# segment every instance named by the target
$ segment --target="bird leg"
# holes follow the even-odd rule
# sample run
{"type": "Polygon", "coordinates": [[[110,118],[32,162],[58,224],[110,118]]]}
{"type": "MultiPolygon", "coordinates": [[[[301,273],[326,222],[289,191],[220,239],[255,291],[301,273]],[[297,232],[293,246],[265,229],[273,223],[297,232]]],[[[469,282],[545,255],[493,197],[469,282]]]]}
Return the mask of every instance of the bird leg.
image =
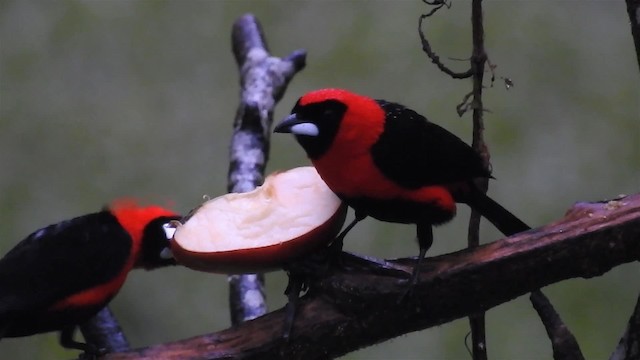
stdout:
{"type": "Polygon", "coordinates": [[[78,342],[73,339],[74,334],[76,326],[72,325],[73,326],[66,327],[61,330],[59,342],[62,347],[69,349],[75,349],[84,351],[85,354],[81,355],[80,358],[86,358],[86,355],[89,355],[89,358],[94,358],[94,357],[102,354],[102,351],[95,346],[91,344],[78,342]]]}
{"type": "Polygon", "coordinates": [[[356,217],[335,239],[330,246],[319,251],[287,263],[283,267],[288,276],[288,284],[285,293],[288,299],[285,309],[285,321],[283,333],[283,339],[288,340],[292,331],[301,292],[306,291],[313,280],[326,275],[329,271],[331,266],[339,261],[342,250],[343,240],[346,234],[360,221],[367,216],[356,213],[356,217]]]}
{"type": "Polygon", "coordinates": [[[366,218],[367,215],[363,213],[356,210],[355,213],[355,217],[352,221],[334,240],[330,246],[330,252],[334,254],[335,258],[342,251],[344,239],[348,232],[359,222],[366,218]]]}
{"type": "Polygon", "coordinates": [[[431,224],[417,223],[417,238],[419,245],[419,255],[416,263],[414,269],[411,280],[411,284],[412,286],[416,284],[418,279],[418,274],[419,274],[421,265],[425,257],[427,250],[432,246],[433,242],[433,232],[431,224]]]}
{"type": "Polygon", "coordinates": [[[306,289],[305,278],[294,272],[288,272],[288,283],[285,291],[288,301],[285,307],[285,319],[283,333],[283,340],[288,341],[292,332],[294,322],[300,297],[300,293],[306,289]]]}
{"type": "Polygon", "coordinates": [[[417,238],[419,245],[419,254],[416,262],[414,266],[413,271],[408,284],[407,288],[401,297],[400,302],[402,301],[410,295],[413,288],[417,282],[419,276],[421,265],[425,257],[427,251],[431,246],[433,242],[433,234],[432,225],[429,223],[417,223],[417,238]]]}
{"type": "Polygon", "coordinates": [[[349,231],[359,222],[367,216],[356,211],[354,220],[337,236],[328,248],[327,252],[314,254],[298,261],[290,263],[285,266],[288,276],[288,284],[285,293],[288,299],[285,309],[285,321],[283,333],[283,338],[288,341],[292,331],[294,323],[301,292],[306,290],[309,278],[319,271],[324,274],[328,271],[328,264],[338,261],[340,253],[342,252],[344,238],[349,231]]]}
{"type": "Polygon", "coordinates": [[[0,341],[3,338],[7,331],[10,325],[10,323],[6,323],[4,324],[0,324],[0,341]]]}

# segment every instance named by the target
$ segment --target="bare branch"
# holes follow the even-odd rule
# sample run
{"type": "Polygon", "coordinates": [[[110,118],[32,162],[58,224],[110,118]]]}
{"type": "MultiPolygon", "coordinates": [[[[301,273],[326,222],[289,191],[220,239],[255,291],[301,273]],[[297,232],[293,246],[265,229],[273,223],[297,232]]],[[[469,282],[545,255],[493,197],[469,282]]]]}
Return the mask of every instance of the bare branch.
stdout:
{"type": "MultiPolygon", "coordinates": [[[[282,59],[270,55],[264,35],[258,20],[250,13],[242,16],[234,23],[232,33],[232,48],[238,66],[240,70],[241,98],[234,122],[234,130],[231,141],[230,152],[230,163],[228,177],[228,192],[246,192],[252,190],[263,182],[265,168],[269,153],[269,138],[275,104],[280,100],[293,76],[305,67],[306,51],[298,50],[282,59]]],[[[264,278],[261,274],[230,276],[230,300],[232,323],[236,324],[262,315],[267,311],[263,287],[264,278]]]]}
{"type": "Polygon", "coordinates": [[[264,289],[264,275],[260,273],[257,274],[230,275],[228,278],[230,285],[229,299],[231,323],[235,325],[258,317],[264,315],[268,310],[266,303],[266,297],[264,289]]]}
{"type": "Polygon", "coordinates": [[[542,320],[548,335],[552,342],[553,354],[555,360],[582,360],[584,359],[576,339],[563,322],[546,296],[544,296],[539,290],[531,292],[530,299],[533,306],[542,320]]]}
{"type": "Polygon", "coordinates": [[[640,67],[640,0],[626,0],[627,10],[628,15],[630,20],[631,32],[633,38],[639,67],[640,67]]]}
{"type": "MultiPolygon", "coordinates": [[[[465,96],[463,103],[457,106],[458,115],[464,114],[470,106],[473,110],[473,141],[472,146],[480,155],[486,168],[491,170],[490,154],[484,138],[484,121],[483,117],[484,107],[482,98],[485,64],[488,63],[491,74],[491,85],[495,80],[494,65],[489,62],[485,49],[484,38],[482,0],[472,0],[472,34],[473,50],[471,58],[471,69],[473,73],[473,89],[471,93],[465,96]],[[467,101],[472,93],[473,97],[471,104],[467,101]]],[[[530,298],[549,334],[552,344],[555,359],[583,359],[582,354],[576,340],[557,314],[551,303],[538,288],[532,294],[530,298]]],[[[474,360],[487,360],[486,340],[484,320],[484,314],[473,314],[469,319],[471,328],[472,346],[472,355],[474,360]]],[[[472,209],[469,223],[468,242],[470,249],[479,245],[479,229],[481,217],[480,213],[472,209]]],[[[485,193],[488,189],[488,179],[482,179],[477,182],[478,187],[485,193]]]]}
{"type": "Polygon", "coordinates": [[[117,320],[108,307],[105,307],[93,317],[80,325],[80,329],[86,342],[95,346],[99,349],[103,349],[107,352],[122,352],[130,349],[129,344],[117,320]]]}
{"type": "Polygon", "coordinates": [[[610,360],[631,360],[640,358],[640,294],[639,296],[634,311],[630,319],[626,330],[613,354],[611,355],[610,360]]]}
{"type": "MultiPolygon", "coordinates": [[[[423,20],[432,15],[446,4],[446,2],[436,2],[439,4],[428,13],[420,16],[419,21],[418,31],[420,38],[423,50],[427,55],[433,64],[435,64],[440,70],[449,75],[453,78],[460,79],[468,78],[473,75],[472,68],[466,71],[461,73],[455,72],[449,68],[441,62],[439,57],[433,50],[423,31],[423,20]]],[[[427,2],[428,4],[433,5],[433,4],[427,2]]]]}
{"type": "MultiPolygon", "coordinates": [[[[640,193],[610,202],[577,204],[561,219],[551,224],[482,246],[428,259],[424,264],[412,298],[417,300],[398,304],[397,299],[406,289],[405,278],[394,272],[375,271],[353,260],[353,255],[344,254],[342,259],[345,269],[337,269],[312,283],[310,290],[301,300],[292,336],[288,343],[282,341],[282,329],[286,315],[282,309],[259,318],[219,332],[123,353],[105,355],[104,359],[226,359],[230,358],[259,359],[279,357],[284,358],[327,359],[410,332],[438,325],[491,308],[549,284],[576,277],[588,278],[601,275],[617,265],[640,260],[640,193]]],[[[396,265],[410,269],[415,259],[395,260],[396,265]]]]}
{"type": "MultiPolygon", "coordinates": [[[[490,169],[490,156],[487,145],[484,140],[483,104],[482,97],[484,70],[485,64],[487,58],[484,46],[484,36],[482,6],[482,0],[473,0],[472,5],[472,14],[471,18],[472,26],[472,37],[473,47],[471,59],[471,69],[473,73],[473,98],[472,102],[473,106],[473,135],[472,146],[481,157],[483,161],[483,165],[486,169],[490,169]]],[[[474,360],[487,360],[487,354],[485,320],[484,313],[477,313],[469,317],[472,343],[472,356],[474,360]]],[[[473,248],[479,246],[480,240],[480,226],[481,214],[477,211],[472,209],[469,222],[468,235],[468,247],[473,248]]],[[[485,193],[488,189],[488,180],[487,178],[477,181],[478,188],[485,193]]]]}
{"type": "Polygon", "coordinates": [[[471,91],[464,96],[462,102],[460,103],[456,106],[456,111],[459,117],[463,116],[467,111],[468,111],[471,106],[471,104],[469,100],[473,95],[473,91],[471,91]]]}

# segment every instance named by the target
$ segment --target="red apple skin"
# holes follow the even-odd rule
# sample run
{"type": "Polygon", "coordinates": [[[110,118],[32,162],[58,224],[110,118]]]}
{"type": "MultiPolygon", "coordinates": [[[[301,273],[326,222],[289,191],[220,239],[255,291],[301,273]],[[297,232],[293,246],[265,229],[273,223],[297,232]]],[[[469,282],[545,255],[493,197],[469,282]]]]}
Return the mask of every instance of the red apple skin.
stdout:
{"type": "Polygon", "coordinates": [[[282,265],[295,259],[312,253],[318,249],[329,244],[336,236],[345,222],[348,207],[343,203],[327,221],[310,232],[291,240],[268,246],[216,252],[198,252],[184,249],[175,241],[171,241],[171,248],[176,261],[192,269],[207,272],[226,274],[235,274],[265,272],[280,269],[282,265]]]}

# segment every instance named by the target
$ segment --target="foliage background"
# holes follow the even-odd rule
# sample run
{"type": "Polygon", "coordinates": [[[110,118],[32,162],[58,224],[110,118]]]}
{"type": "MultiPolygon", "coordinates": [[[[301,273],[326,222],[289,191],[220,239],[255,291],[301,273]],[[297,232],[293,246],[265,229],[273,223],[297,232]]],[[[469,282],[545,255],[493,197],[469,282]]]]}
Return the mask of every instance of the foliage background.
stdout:
{"type": "MultiPolygon", "coordinates": [[[[225,192],[229,137],[238,97],[238,75],[230,48],[230,26],[241,13],[254,12],[263,24],[273,53],[282,56],[297,48],[308,49],[308,67],[295,78],[274,116],[281,119],[303,92],[322,87],[343,87],[408,105],[470,141],[470,117],[457,118],[454,107],[470,89],[470,81],[453,81],[438,71],[422,54],[416,30],[418,15],[426,10],[421,1],[38,1],[0,0],[0,254],[4,254],[19,240],[44,225],[97,210],[110,199],[131,195],[149,202],[169,203],[183,213],[197,205],[205,194],[215,196],[225,192]]],[[[558,218],[575,201],[603,199],[637,191],[640,180],[640,82],[623,1],[605,1],[485,1],[486,48],[498,74],[513,79],[515,87],[507,91],[498,80],[486,93],[486,125],[496,179],[489,192],[534,227],[558,218]]],[[[226,276],[199,273],[178,267],[149,273],[135,272],[112,304],[133,347],[184,338],[229,327],[226,276]]],[[[607,358],[620,337],[638,294],[639,264],[623,265],[596,279],[567,281],[544,289],[576,335],[589,360],[607,358]]],[[[493,359],[550,358],[550,348],[545,332],[525,296],[488,312],[488,350],[493,359]]],[[[464,319],[348,354],[344,359],[426,358],[468,359],[464,343],[468,322],[464,319]]],[[[387,257],[417,255],[413,227],[366,220],[346,240],[346,250],[387,257]]],[[[470,51],[470,2],[455,0],[452,8],[427,21],[428,35],[441,58],[468,58],[470,51]]],[[[0,355],[6,359],[64,359],[77,354],[60,349],[54,333],[0,342],[0,355]]],[[[437,230],[432,255],[464,248],[468,210],[461,206],[457,220],[437,230]]],[[[275,135],[268,171],[307,164],[306,158],[291,137],[275,135]]],[[[283,305],[284,275],[278,272],[267,275],[270,309],[283,305]]],[[[482,229],[485,242],[500,236],[488,225],[482,229]]],[[[446,60],[453,68],[465,69],[467,62],[446,60]]]]}

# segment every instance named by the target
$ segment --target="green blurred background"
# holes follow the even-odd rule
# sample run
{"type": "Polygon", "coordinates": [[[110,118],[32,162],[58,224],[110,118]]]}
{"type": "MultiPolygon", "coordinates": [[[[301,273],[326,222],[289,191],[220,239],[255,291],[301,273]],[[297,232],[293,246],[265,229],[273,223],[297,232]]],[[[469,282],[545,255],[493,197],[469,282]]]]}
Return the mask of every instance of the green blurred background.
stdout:
{"type": "MultiPolygon", "coordinates": [[[[283,56],[300,47],[308,51],[308,67],[294,78],[274,117],[282,118],[303,92],[322,87],[344,87],[373,96],[402,102],[470,141],[470,116],[458,118],[454,107],[470,89],[470,81],[453,80],[439,72],[422,53],[416,30],[418,16],[428,8],[419,1],[40,1],[0,0],[0,255],[38,227],[99,209],[105,203],[120,196],[134,196],[149,202],[167,203],[183,213],[201,202],[203,195],[217,196],[225,191],[229,140],[239,92],[237,69],[229,47],[232,22],[245,11],[255,13],[264,26],[273,54],[283,56]]],[[[603,199],[638,191],[640,185],[640,80],[623,1],[485,1],[486,47],[498,77],[510,77],[516,86],[507,91],[499,79],[485,93],[487,140],[490,145],[495,178],[489,193],[534,227],[558,218],[576,201],[603,199]]],[[[132,274],[112,306],[134,348],[189,337],[229,327],[226,277],[177,268],[132,274]]],[[[579,340],[588,359],[608,358],[624,329],[639,291],[640,267],[637,263],[619,267],[598,278],[569,280],[544,289],[579,340]]],[[[548,339],[526,296],[488,311],[488,349],[491,359],[535,359],[552,357],[548,339]]],[[[435,328],[405,336],[344,356],[348,359],[469,359],[463,340],[468,330],[466,318],[435,328]]],[[[467,59],[470,52],[470,1],[454,1],[453,6],[428,21],[426,29],[436,51],[451,67],[463,70],[468,64],[447,58],[467,59]]],[[[415,256],[414,227],[366,220],[348,236],[345,249],[379,257],[415,256]]],[[[60,349],[54,333],[0,342],[0,356],[4,359],[65,359],[78,354],[60,349]]],[[[457,220],[436,230],[436,241],[431,256],[464,248],[468,210],[462,205],[457,220]]],[[[304,154],[290,136],[274,135],[269,171],[308,164],[304,154]]],[[[270,310],[283,305],[284,275],[278,272],[266,275],[270,310]]],[[[483,241],[493,241],[500,236],[491,226],[483,226],[483,241]]]]}

